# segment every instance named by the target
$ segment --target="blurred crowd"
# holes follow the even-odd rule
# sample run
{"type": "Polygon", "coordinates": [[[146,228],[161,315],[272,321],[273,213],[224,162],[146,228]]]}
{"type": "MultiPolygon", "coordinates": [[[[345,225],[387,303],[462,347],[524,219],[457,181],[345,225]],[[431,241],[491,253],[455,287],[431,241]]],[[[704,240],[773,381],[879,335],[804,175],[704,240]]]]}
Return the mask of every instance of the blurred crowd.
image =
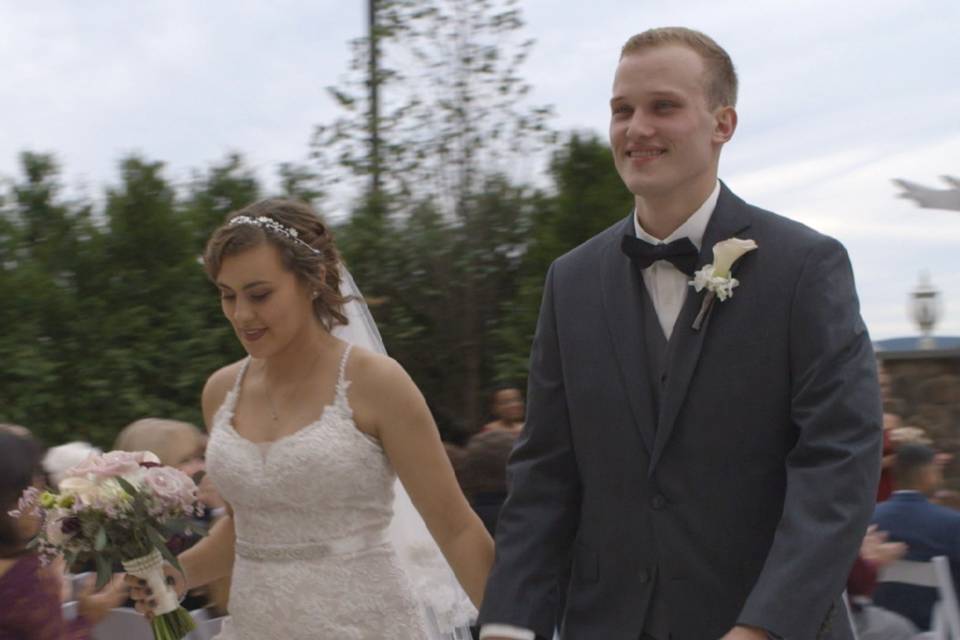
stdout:
{"type": "MultiPolygon", "coordinates": [[[[951,457],[936,450],[936,444],[922,428],[907,424],[895,413],[884,414],[884,442],[882,469],[874,517],[847,583],[848,606],[859,640],[904,640],[921,637],[936,624],[932,613],[941,597],[938,587],[907,585],[890,578],[892,568],[903,560],[925,562],[942,555],[949,559],[954,585],[960,577],[960,493],[944,488],[942,470],[951,457]]],[[[66,470],[100,450],[84,442],[68,442],[45,449],[26,427],[0,424],[0,640],[9,638],[50,640],[96,638],[95,629],[112,610],[130,606],[123,583],[115,580],[97,591],[90,567],[67,567],[58,562],[43,567],[27,543],[42,524],[29,516],[10,516],[22,491],[29,486],[56,487],[66,470]]],[[[525,420],[524,398],[520,386],[504,385],[490,391],[488,421],[474,427],[472,436],[460,444],[446,443],[448,455],[466,497],[491,534],[495,531],[499,512],[507,493],[506,465],[525,420]]],[[[195,479],[205,512],[196,524],[209,528],[227,509],[204,471],[205,433],[190,423],[147,417],[122,428],[112,447],[116,450],[153,452],[163,464],[176,467],[195,479]]],[[[191,592],[183,604],[189,610],[206,610],[212,619],[228,613],[229,579],[191,592]]],[[[170,541],[171,552],[178,553],[197,541],[183,538],[170,541]]],[[[891,394],[891,378],[881,369],[881,389],[886,399],[891,394]]]]}
{"type": "MultiPolygon", "coordinates": [[[[908,570],[923,566],[908,563],[928,563],[940,555],[948,559],[953,585],[960,576],[960,493],[944,487],[943,468],[951,461],[952,455],[937,451],[935,442],[924,429],[905,423],[900,415],[886,412],[883,419],[883,451],[882,468],[873,520],[848,580],[847,593],[851,617],[859,640],[907,640],[926,636],[935,627],[946,624],[944,617],[934,618],[937,607],[951,606],[949,602],[938,603],[944,598],[944,590],[953,590],[947,578],[936,587],[908,583],[920,580],[920,572],[908,570]]],[[[885,408],[891,406],[892,382],[890,374],[880,366],[880,385],[885,408]]],[[[940,617],[947,613],[941,607],[940,617]]]]}

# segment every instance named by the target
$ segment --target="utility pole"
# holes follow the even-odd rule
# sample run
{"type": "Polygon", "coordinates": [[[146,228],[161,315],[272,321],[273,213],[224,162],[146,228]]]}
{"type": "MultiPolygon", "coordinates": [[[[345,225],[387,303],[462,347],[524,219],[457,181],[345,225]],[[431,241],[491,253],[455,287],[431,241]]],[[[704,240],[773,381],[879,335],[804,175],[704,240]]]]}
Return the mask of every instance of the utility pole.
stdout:
{"type": "Polygon", "coordinates": [[[370,160],[371,184],[370,200],[379,209],[381,198],[381,167],[379,117],[379,86],[380,82],[379,65],[379,51],[378,46],[379,34],[377,28],[377,0],[368,0],[369,64],[368,73],[370,90],[369,101],[370,160]]]}

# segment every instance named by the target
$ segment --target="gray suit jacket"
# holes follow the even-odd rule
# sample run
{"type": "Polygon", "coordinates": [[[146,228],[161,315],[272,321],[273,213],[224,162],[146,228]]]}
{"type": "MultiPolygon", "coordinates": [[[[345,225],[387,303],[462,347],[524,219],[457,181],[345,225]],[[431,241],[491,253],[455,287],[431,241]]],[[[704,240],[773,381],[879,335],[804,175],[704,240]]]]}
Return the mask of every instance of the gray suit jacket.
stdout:
{"type": "Polygon", "coordinates": [[[504,623],[531,629],[549,639],[561,613],[564,639],[636,640],[645,626],[646,605],[655,587],[665,604],[673,639],[713,640],[738,623],[759,626],[790,640],[849,639],[850,631],[840,596],[872,511],[881,457],[881,406],[872,346],[860,315],[849,259],[841,244],[800,224],[746,204],[724,186],[704,238],[699,265],[711,262],[713,243],[733,236],[756,239],[759,249],[744,256],[733,269],[740,283],[732,298],[716,304],[699,332],[691,328],[703,295],[690,290],[674,330],[670,373],[656,414],[645,364],[641,277],[619,248],[622,235],[634,233],[630,216],[559,259],[550,267],[531,356],[527,424],[509,464],[510,493],[498,523],[496,559],[481,611],[480,623],[504,623]]]}

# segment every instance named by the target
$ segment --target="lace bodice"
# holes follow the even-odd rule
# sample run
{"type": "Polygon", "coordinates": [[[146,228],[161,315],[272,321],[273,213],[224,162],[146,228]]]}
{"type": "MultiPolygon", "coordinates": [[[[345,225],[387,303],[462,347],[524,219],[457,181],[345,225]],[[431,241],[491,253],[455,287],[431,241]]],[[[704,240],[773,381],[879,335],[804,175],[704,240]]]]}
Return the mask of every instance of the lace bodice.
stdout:
{"type": "Polygon", "coordinates": [[[249,359],[242,366],[236,382],[215,415],[207,452],[207,469],[220,493],[233,506],[236,535],[236,552],[230,604],[231,621],[224,628],[221,638],[328,638],[359,639],[388,637],[425,638],[420,613],[392,548],[385,541],[385,531],[391,520],[395,475],[379,443],[357,429],[347,398],[346,364],[351,350],[348,346],[341,359],[334,400],[315,421],[288,436],[269,443],[255,443],[241,436],[233,426],[234,414],[249,359]]]}
{"type": "Polygon", "coordinates": [[[249,360],[244,362],[236,383],[214,418],[214,435],[209,446],[207,466],[221,494],[234,508],[237,540],[258,544],[299,544],[346,537],[359,533],[383,530],[389,523],[392,513],[394,473],[379,443],[357,429],[347,399],[348,382],[343,371],[350,349],[344,352],[333,403],[326,406],[318,419],[294,433],[270,443],[255,443],[238,434],[232,423],[241,385],[249,360]]]}

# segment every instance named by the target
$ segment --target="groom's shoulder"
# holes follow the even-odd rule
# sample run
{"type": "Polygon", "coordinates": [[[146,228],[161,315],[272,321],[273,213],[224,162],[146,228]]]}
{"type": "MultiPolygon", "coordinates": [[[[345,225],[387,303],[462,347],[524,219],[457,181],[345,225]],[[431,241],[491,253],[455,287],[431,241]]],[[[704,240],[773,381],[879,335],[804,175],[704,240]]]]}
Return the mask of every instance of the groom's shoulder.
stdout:
{"type": "Polygon", "coordinates": [[[766,248],[769,255],[777,255],[779,260],[788,260],[792,256],[803,260],[813,249],[839,250],[845,252],[845,248],[837,239],[794,219],[746,202],[737,198],[738,204],[748,211],[750,219],[750,229],[746,236],[758,241],[766,248]]]}

